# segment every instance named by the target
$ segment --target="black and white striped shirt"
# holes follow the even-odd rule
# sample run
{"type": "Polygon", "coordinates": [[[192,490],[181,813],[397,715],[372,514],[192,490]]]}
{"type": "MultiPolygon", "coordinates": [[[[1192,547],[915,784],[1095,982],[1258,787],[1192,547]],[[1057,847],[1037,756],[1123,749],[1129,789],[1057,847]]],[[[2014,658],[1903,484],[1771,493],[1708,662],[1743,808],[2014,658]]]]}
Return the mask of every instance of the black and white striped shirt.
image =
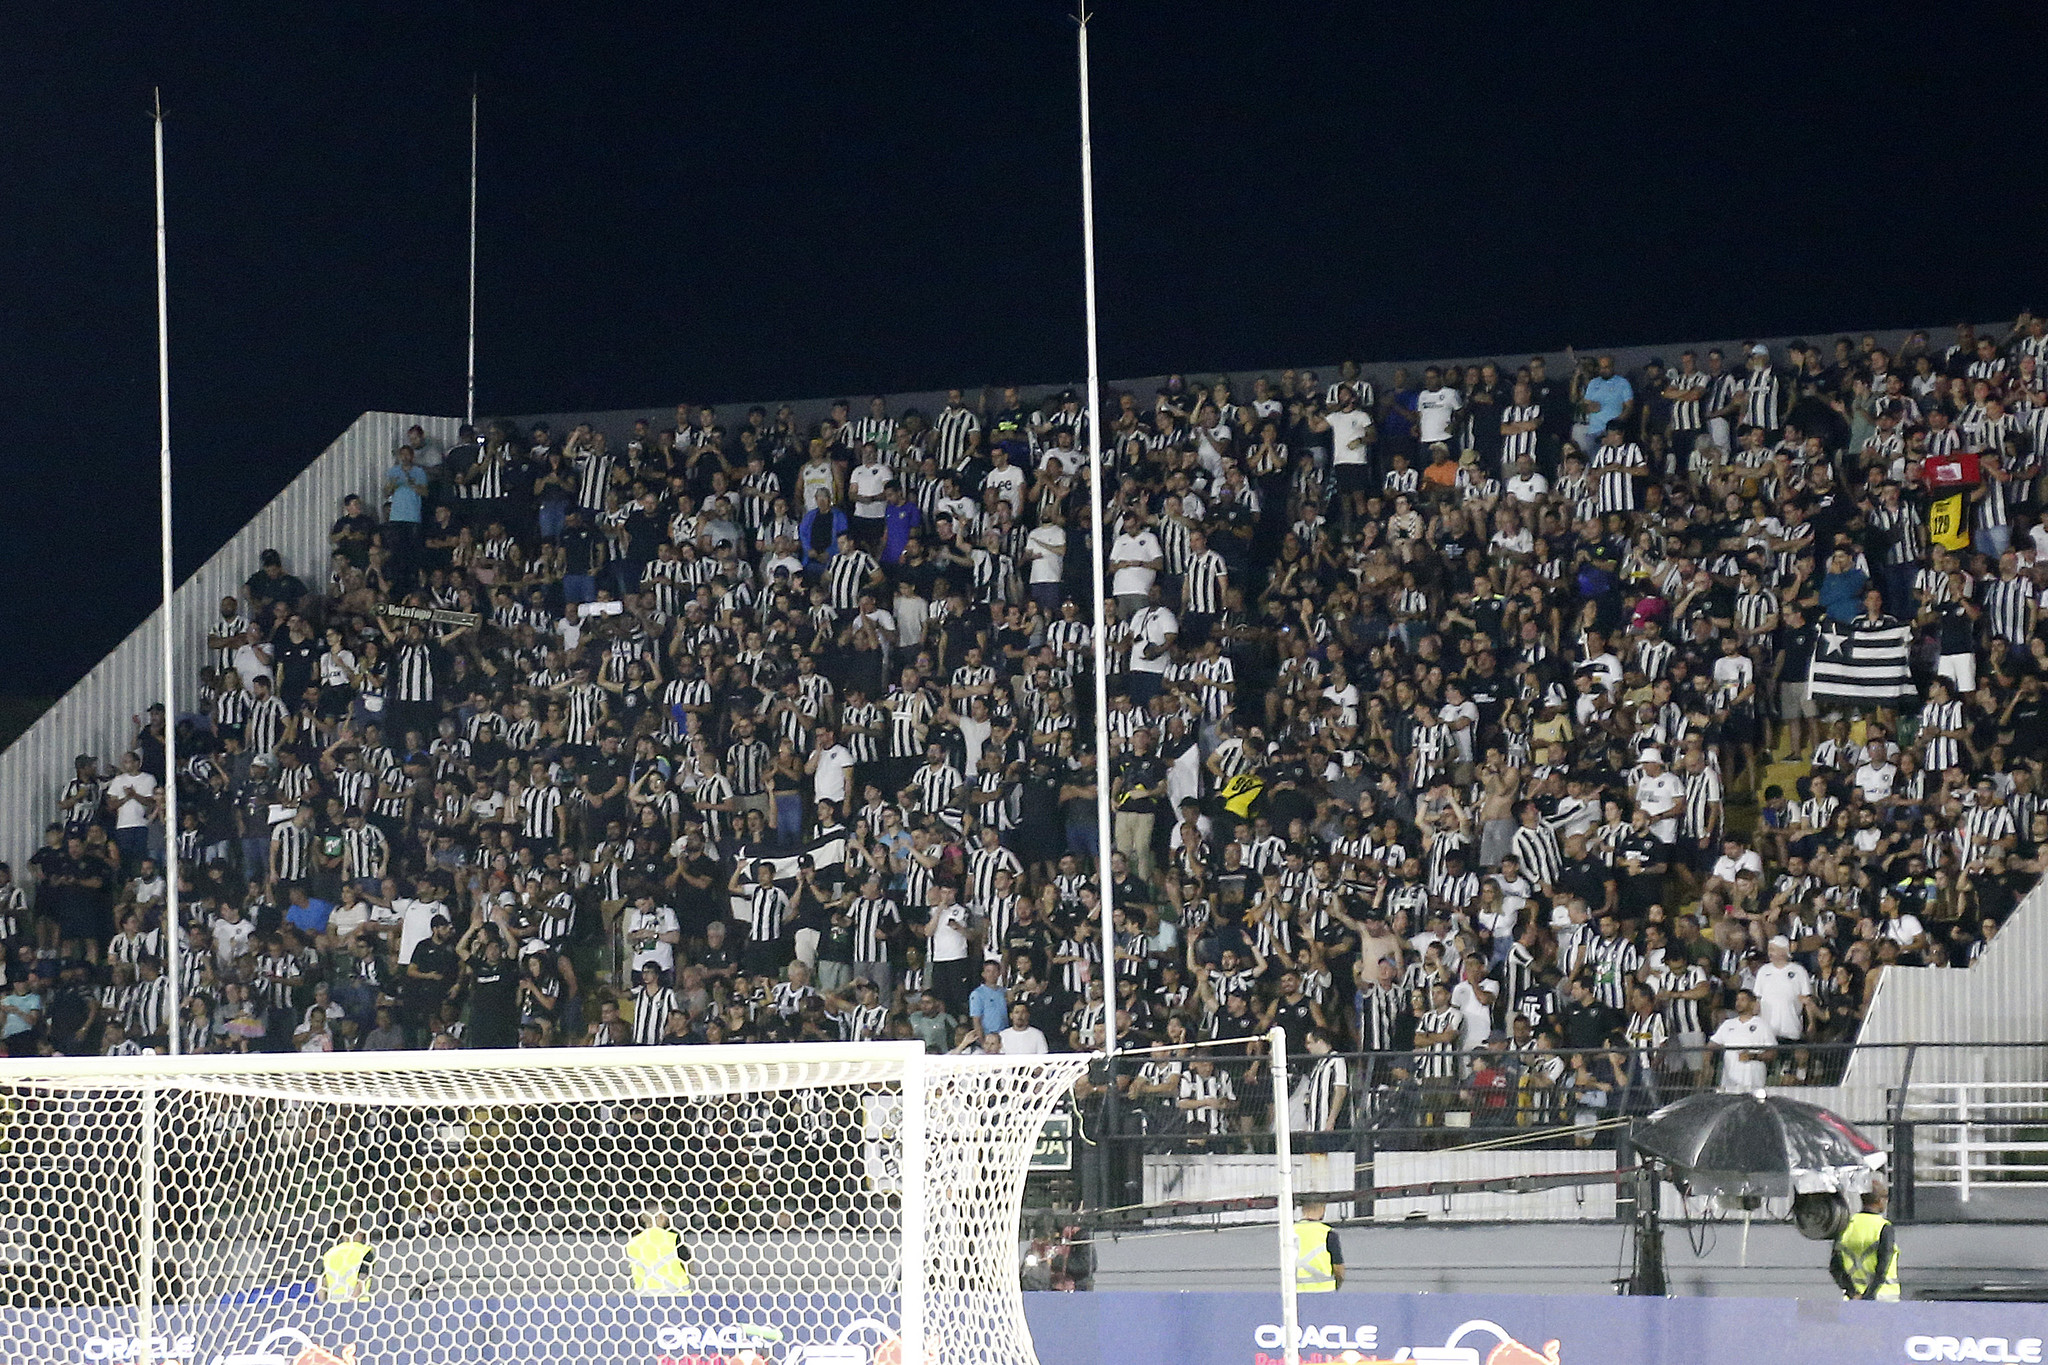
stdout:
{"type": "Polygon", "coordinates": [[[393,651],[391,671],[394,700],[409,703],[429,702],[436,699],[431,647],[423,643],[402,642],[393,651]]]}
{"type": "Polygon", "coordinates": [[[1303,1084],[1307,1129],[1312,1132],[1331,1131],[1345,1126],[1349,1097],[1349,1076],[1347,1064],[1341,1056],[1329,1054],[1316,1059],[1303,1084]]]}
{"type": "Polygon", "coordinates": [[[852,922],[854,961],[864,963],[886,961],[891,933],[901,922],[901,912],[895,901],[885,896],[875,898],[857,897],[848,905],[848,914],[852,922]]]}
{"type": "Polygon", "coordinates": [[[1183,609],[1189,613],[1213,614],[1221,610],[1224,584],[1227,572],[1222,556],[1212,548],[1188,558],[1183,586],[1183,609]]]}
{"type": "Polygon", "coordinates": [[[632,1038],[635,1045],[652,1046],[660,1044],[665,1034],[669,1015],[681,1007],[675,991],[669,987],[641,985],[634,990],[634,1011],[632,1023],[632,1038]]]}
{"type": "Polygon", "coordinates": [[[781,937],[784,919],[791,905],[791,899],[785,891],[771,884],[763,886],[758,883],[750,889],[748,910],[750,930],[750,941],[757,944],[773,942],[781,937]]]}
{"type": "Polygon", "coordinates": [[[2016,577],[2011,579],[1994,579],[1985,583],[1982,594],[1987,629],[1990,635],[2002,637],[2017,647],[2023,647],[2027,639],[2030,611],[2036,600],[2036,593],[2032,583],[2023,578],[2016,577]]]}
{"type": "Polygon", "coordinates": [[[342,833],[344,850],[344,876],[352,880],[360,880],[381,876],[389,850],[388,840],[380,828],[366,823],[360,828],[345,828],[342,833]]]}
{"type": "Polygon", "coordinates": [[[954,407],[950,405],[940,411],[934,422],[938,461],[942,470],[955,471],[965,467],[972,435],[981,429],[978,415],[966,407],[954,407]]]}
{"type": "Polygon", "coordinates": [[[520,797],[522,835],[529,840],[554,840],[560,838],[563,797],[559,789],[551,784],[526,787],[520,797]]]}
{"type": "Polygon", "coordinates": [[[1556,834],[1549,826],[1539,819],[1535,825],[1517,827],[1511,842],[1511,849],[1521,863],[1523,869],[1539,886],[1547,888],[1553,885],[1562,871],[1562,853],[1556,834]]]}
{"type": "Polygon", "coordinates": [[[274,827],[271,838],[277,879],[284,881],[303,881],[311,875],[314,831],[289,820],[274,827]]]}
{"type": "Polygon", "coordinates": [[[760,794],[763,790],[764,774],[772,756],[765,742],[756,737],[732,743],[727,752],[726,765],[734,793],[742,797],[760,794]]]}
{"type": "Polygon", "coordinates": [[[833,558],[827,573],[828,596],[832,606],[839,611],[853,611],[859,607],[859,596],[863,587],[877,570],[877,563],[865,550],[855,549],[838,555],[833,558]]]}
{"type": "Polygon", "coordinates": [[[1775,432],[1782,424],[1780,418],[1781,384],[1774,368],[1766,365],[1749,372],[1742,383],[1743,399],[1743,419],[1751,425],[1775,432]]]}
{"type": "Polygon", "coordinates": [[[251,754],[265,754],[274,752],[282,737],[289,715],[288,709],[280,698],[271,695],[251,703],[244,723],[245,751],[251,754]]]}

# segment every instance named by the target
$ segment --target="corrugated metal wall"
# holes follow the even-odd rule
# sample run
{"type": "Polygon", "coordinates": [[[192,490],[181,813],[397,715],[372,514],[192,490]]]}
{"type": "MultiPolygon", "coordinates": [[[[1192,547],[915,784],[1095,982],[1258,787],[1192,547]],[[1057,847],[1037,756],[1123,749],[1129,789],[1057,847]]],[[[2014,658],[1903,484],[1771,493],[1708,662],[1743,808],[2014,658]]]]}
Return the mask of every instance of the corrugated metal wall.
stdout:
{"type": "MultiPolygon", "coordinates": [[[[406,430],[416,422],[444,447],[456,437],[460,419],[388,413],[365,413],[176,592],[179,662],[178,708],[189,711],[195,703],[197,672],[204,663],[205,634],[223,596],[233,595],[258,567],[263,549],[278,548],[288,568],[318,593],[327,582],[327,534],[345,496],[359,492],[374,505],[382,476],[406,430]]],[[[72,774],[72,758],[84,751],[109,762],[132,742],[136,728],[130,720],[162,697],[160,607],[0,756],[0,855],[18,868],[40,843],[40,829],[55,817],[57,797],[72,774]]]]}
{"type": "MultiPolygon", "coordinates": [[[[1968,970],[1894,967],[1885,970],[1858,1038],[1862,1044],[1945,1043],[2048,1043],[2048,925],[2048,879],[2035,885],[1982,958],[1968,970]]],[[[2048,1081],[2048,1046],[2011,1048],[1925,1048],[1913,1055],[1911,1082],[2048,1081]]],[[[1839,1087],[1804,1087],[1788,1092],[1858,1121],[1883,1117],[1888,1092],[1902,1080],[1908,1053],[1904,1047],[1858,1052],[1839,1087]]]]}

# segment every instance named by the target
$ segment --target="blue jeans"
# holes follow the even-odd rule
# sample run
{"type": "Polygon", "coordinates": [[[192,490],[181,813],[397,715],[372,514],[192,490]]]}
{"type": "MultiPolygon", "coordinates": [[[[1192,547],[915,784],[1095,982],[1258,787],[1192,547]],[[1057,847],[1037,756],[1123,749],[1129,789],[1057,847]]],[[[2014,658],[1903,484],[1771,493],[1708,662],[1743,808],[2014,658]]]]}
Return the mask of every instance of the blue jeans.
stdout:
{"type": "Polygon", "coordinates": [[[596,597],[596,583],[593,575],[583,574],[564,575],[562,583],[565,604],[574,605],[594,601],[596,597]]]}
{"type": "Polygon", "coordinates": [[[143,858],[149,855],[150,833],[148,825],[123,828],[117,828],[114,832],[114,841],[121,855],[123,876],[133,876],[143,858]]]}
{"type": "Polygon", "coordinates": [[[565,525],[566,515],[571,506],[570,502],[558,500],[551,500],[542,503],[538,511],[538,530],[542,537],[551,540],[560,537],[565,525]]]}
{"type": "Polygon", "coordinates": [[[1978,553],[1984,554],[1996,560],[2010,548],[2011,534],[2010,524],[1990,527],[1978,527],[1974,533],[1974,547],[1978,553]]]}
{"type": "Polygon", "coordinates": [[[801,841],[802,825],[802,800],[799,793],[777,793],[774,797],[775,828],[779,840],[787,847],[793,847],[801,841]]]}

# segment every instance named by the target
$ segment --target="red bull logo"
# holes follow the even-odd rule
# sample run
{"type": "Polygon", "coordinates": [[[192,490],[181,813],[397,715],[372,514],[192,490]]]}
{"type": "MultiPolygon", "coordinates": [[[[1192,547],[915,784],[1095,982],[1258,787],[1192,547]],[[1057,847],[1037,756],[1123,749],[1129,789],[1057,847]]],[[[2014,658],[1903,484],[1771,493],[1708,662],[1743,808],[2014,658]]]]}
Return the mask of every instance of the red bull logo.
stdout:
{"type": "MultiPolygon", "coordinates": [[[[1302,1365],[1561,1365],[1560,1341],[1548,1339],[1540,1350],[1518,1339],[1490,1320],[1472,1319],[1453,1329],[1442,1345],[1404,1345],[1389,1351],[1381,1345],[1376,1326],[1301,1326],[1298,1341],[1302,1365]]],[[[1283,1365],[1284,1332],[1279,1326],[1268,1324],[1256,1328],[1254,1365],[1283,1365]]]]}

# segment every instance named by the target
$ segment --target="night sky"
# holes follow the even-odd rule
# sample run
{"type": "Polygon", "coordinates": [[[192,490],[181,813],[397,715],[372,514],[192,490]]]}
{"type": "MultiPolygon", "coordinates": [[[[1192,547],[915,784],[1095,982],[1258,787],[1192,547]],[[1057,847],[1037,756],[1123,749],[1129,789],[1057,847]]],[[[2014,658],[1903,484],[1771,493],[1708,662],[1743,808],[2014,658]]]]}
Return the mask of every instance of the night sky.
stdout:
{"type": "MultiPolygon", "coordinates": [[[[364,408],[460,413],[463,395],[468,94],[473,71],[484,88],[479,407],[488,414],[1071,379],[1084,373],[1072,24],[1055,0],[643,5],[136,5],[15,6],[1,28],[9,78],[0,82],[0,380],[7,426],[0,692],[60,692],[141,619],[155,600],[157,543],[150,88],[161,84],[168,121],[174,412],[180,574],[188,573],[364,408]]],[[[1855,6],[1405,7],[1103,0],[1093,32],[1103,359],[1108,376],[1224,369],[1945,322],[2048,306],[2042,225],[2048,155],[2038,68],[2048,6],[1855,6]]]]}

